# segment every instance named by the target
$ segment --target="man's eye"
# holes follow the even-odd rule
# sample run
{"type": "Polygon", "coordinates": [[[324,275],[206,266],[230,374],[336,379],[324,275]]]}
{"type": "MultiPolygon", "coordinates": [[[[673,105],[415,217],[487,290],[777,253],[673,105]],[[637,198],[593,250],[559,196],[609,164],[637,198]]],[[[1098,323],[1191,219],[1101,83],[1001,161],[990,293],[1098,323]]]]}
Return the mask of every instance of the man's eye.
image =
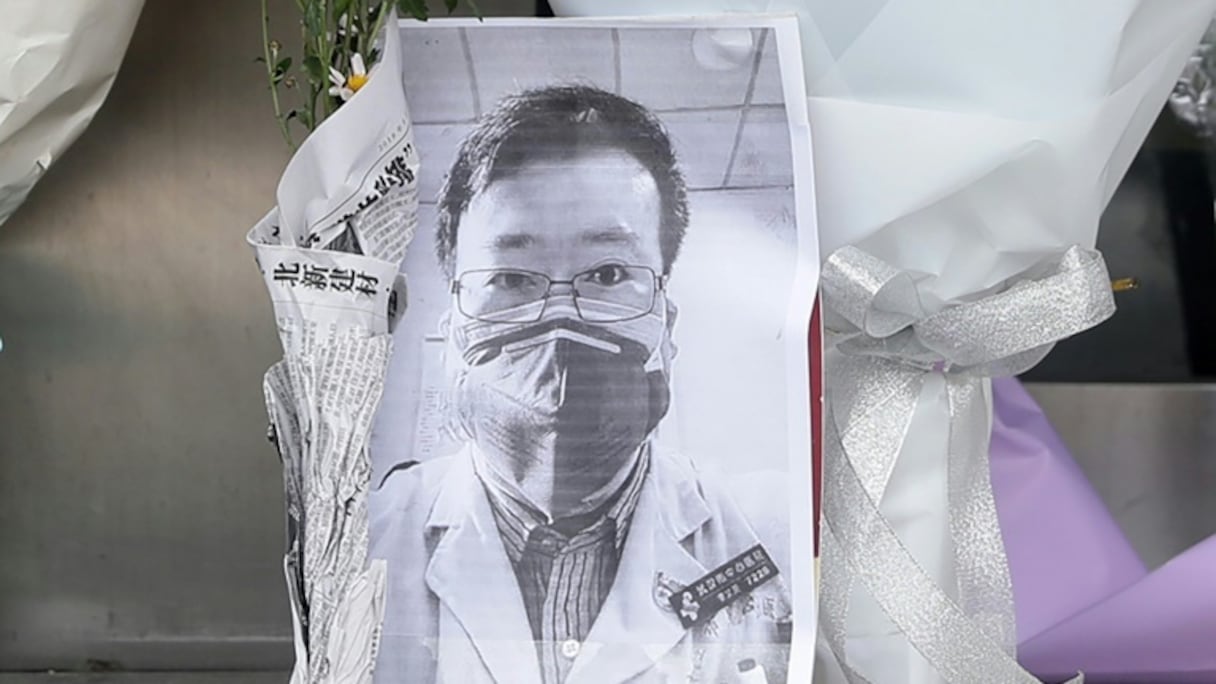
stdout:
{"type": "Polygon", "coordinates": [[[621,265],[613,264],[606,264],[591,271],[587,274],[588,280],[592,283],[601,286],[607,287],[617,285],[631,278],[627,269],[621,265]]]}
{"type": "Polygon", "coordinates": [[[499,272],[492,275],[487,282],[488,287],[501,290],[514,291],[532,289],[535,285],[536,278],[528,274],[515,272],[499,272]]]}

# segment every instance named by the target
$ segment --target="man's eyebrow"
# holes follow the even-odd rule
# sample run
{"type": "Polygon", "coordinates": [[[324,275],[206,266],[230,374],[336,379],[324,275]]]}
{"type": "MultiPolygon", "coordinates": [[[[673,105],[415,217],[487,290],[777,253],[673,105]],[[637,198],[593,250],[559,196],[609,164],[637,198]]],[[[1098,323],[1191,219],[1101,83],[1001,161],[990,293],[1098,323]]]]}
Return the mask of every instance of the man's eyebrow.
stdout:
{"type": "Polygon", "coordinates": [[[508,233],[495,236],[491,244],[494,249],[500,251],[514,250],[526,248],[533,245],[536,241],[535,236],[529,233],[508,233]]]}
{"type": "Polygon", "coordinates": [[[636,245],[639,241],[637,234],[632,230],[623,226],[613,226],[602,228],[592,229],[582,232],[581,241],[585,243],[598,244],[619,244],[636,245]]]}

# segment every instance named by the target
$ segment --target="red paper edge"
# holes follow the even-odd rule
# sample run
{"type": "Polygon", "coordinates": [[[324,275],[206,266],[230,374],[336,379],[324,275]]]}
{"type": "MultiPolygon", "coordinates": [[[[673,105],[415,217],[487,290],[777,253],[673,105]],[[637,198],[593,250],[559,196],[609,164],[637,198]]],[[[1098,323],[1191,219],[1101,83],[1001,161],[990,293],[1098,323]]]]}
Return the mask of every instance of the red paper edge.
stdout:
{"type": "Polygon", "coordinates": [[[811,426],[813,506],[813,523],[814,535],[813,546],[815,558],[819,558],[820,524],[821,506],[823,490],[822,481],[823,406],[823,339],[820,314],[822,302],[821,298],[817,297],[808,332],[808,348],[809,354],[811,426]]]}

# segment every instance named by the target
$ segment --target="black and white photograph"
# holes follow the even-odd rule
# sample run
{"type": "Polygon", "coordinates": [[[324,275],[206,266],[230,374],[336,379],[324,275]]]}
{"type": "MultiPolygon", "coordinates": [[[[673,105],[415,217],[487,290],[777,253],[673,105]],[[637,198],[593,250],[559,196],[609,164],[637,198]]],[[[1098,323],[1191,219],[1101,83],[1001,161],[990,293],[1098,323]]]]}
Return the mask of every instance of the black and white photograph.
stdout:
{"type": "Polygon", "coordinates": [[[783,683],[809,677],[815,615],[807,336],[818,264],[808,131],[795,25],[789,19],[750,17],[700,22],[488,21],[402,22],[403,61],[405,85],[421,166],[419,223],[405,261],[405,311],[395,330],[388,376],[371,440],[370,557],[386,561],[388,586],[375,670],[376,683],[618,684],[625,682],[783,683]]]}

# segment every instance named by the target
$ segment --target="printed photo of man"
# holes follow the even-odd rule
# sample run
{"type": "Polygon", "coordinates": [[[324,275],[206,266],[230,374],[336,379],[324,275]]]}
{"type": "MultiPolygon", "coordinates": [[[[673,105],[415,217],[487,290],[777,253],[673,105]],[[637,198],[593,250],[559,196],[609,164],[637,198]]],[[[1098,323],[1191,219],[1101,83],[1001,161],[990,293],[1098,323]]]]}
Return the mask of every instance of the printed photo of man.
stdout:
{"type": "Polygon", "coordinates": [[[786,584],[789,550],[787,496],[782,486],[744,507],[728,482],[704,476],[696,467],[696,455],[664,451],[653,437],[671,407],[677,309],[667,290],[686,231],[694,231],[683,173],[665,128],[654,114],[630,99],[587,85],[554,85],[509,96],[480,118],[458,149],[437,202],[436,252],[452,290],[443,321],[443,366],[453,429],[462,445],[455,453],[393,471],[371,496],[371,557],[388,561],[388,591],[375,679],[376,683],[616,684],[626,682],[785,682],[792,615],[786,584]]]}

